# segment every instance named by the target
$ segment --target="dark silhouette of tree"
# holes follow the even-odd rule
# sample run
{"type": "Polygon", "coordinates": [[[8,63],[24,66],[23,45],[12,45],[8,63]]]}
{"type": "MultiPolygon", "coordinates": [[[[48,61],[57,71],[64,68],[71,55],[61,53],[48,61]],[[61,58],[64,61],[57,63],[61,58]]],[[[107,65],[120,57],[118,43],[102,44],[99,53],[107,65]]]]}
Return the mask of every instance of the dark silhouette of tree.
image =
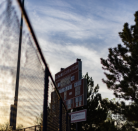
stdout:
{"type": "MultiPolygon", "coordinates": [[[[122,44],[118,44],[117,47],[113,48],[109,48],[109,51],[108,58],[106,59],[101,58],[101,62],[103,66],[103,70],[105,70],[105,73],[106,79],[103,79],[103,82],[107,85],[108,89],[110,89],[114,91],[114,94],[116,98],[121,98],[125,100],[125,101],[129,100],[133,102],[134,103],[130,105],[126,105],[123,101],[119,104],[110,106],[109,104],[110,109],[111,108],[114,106],[114,112],[118,112],[124,115],[124,116],[127,120],[128,121],[132,123],[126,124],[126,127],[130,125],[136,127],[138,126],[138,78],[138,11],[134,14],[135,18],[135,25],[129,27],[128,23],[125,23],[122,32],[119,32],[119,35],[122,41],[123,45],[122,44]]],[[[125,130],[125,126],[124,124],[124,128],[125,130]]]]}
{"type": "MultiPolygon", "coordinates": [[[[82,77],[86,79],[87,79],[88,92],[87,99],[87,106],[81,107],[78,108],[73,110],[74,111],[78,110],[87,109],[87,121],[85,122],[80,122],[79,125],[79,131],[100,131],[102,130],[101,126],[103,127],[107,125],[107,122],[104,121],[106,120],[108,113],[108,109],[106,108],[102,108],[101,102],[102,104],[102,98],[100,93],[98,93],[99,89],[99,85],[96,85],[94,88],[94,82],[92,78],[92,77],[89,76],[87,72],[86,75],[82,77]]],[[[76,124],[71,124],[71,129],[72,131],[76,131],[76,124]]],[[[112,124],[111,122],[111,127],[112,125],[115,129],[116,127],[112,124]]],[[[106,127],[107,128],[110,126],[106,127]]],[[[109,122],[108,123],[109,125],[109,122]]]]}

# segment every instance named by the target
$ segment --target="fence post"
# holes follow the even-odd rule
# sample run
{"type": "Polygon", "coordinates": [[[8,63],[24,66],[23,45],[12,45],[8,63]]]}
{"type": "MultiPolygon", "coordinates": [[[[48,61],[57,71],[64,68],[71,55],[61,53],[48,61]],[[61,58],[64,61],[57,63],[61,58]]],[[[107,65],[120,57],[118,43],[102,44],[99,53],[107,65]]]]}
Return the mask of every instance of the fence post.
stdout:
{"type": "MultiPolygon", "coordinates": [[[[18,56],[17,65],[16,80],[15,91],[14,104],[14,108],[11,108],[10,125],[11,126],[13,127],[13,130],[16,130],[16,123],[17,111],[18,101],[18,97],[19,83],[20,68],[21,51],[22,37],[23,22],[23,15],[22,13],[21,18],[20,28],[19,41],[18,56]]],[[[24,8],[24,0],[22,0],[22,5],[24,8]]]]}
{"type": "Polygon", "coordinates": [[[59,131],[62,131],[62,99],[60,97],[60,108],[59,121],[59,131]]]}
{"type": "Polygon", "coordinates": [[[68,115],[68,130],[66,131],[70,131],[71,129],[71,115],[68,115]]]}
{"type": "Polygon", "coordinates": [[[66,131],[68,131],[68,125],[69,121],[68,116],[68,111],[66,111],[66,131]]]}
{"type": "Polygon", "coordinates": [[[45,70],[45,77],[44,82],[45,80],[44,91],[44,98],[43,111],[43,131],[47,131],[47,116],[48,112],[47,112],[48,98],[48,90],[49,80],[48,76],[49,78],[49,71],[47,67],[45,70]]]}
{"type": "Polygon", "coordinates": [[[81,124],[82,123],[78,122],[76,124],[76,131],[81,131],[82,129],[81,128],[81,124]]]}
{"type": "Polygon", "coordinates": [[[78,122],[76,122],[76,131],[80,131],[78,129],[78,122]]]}

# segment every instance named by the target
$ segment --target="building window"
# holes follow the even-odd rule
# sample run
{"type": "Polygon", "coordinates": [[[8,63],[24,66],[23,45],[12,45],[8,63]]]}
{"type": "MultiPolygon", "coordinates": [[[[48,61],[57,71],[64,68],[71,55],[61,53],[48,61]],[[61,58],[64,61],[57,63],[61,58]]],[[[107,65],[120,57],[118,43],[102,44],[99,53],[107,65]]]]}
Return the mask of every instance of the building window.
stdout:
{"type": "Polygon", "coordinates": [[[77,97],[75,99],[76,107],[81,106],[82,100],[82,96],[77,97]]]}
{"type": "Polygon", "coordinates": [[[79,96],[79,101],[82,101],[82,96],[79,96]]]}
{"type": "Polygon", "coordinates": [[[75,76],[71,76],[71,81],[75,80],[75,76]]]}
{"type": "Polygon", "coordinates": [[[71,109],[71,105],[70,103],[67,107],[67,109],[71,109]]]}
{"type": "Polygon", "coordinates": [[[60,87],[63,87],[71,83],[70,76],[66,76],[68,77],[62,79],[60,82],[60,87]]]}
{"type": "Polygon", "coordinates": [[[75,87],[75,96],[80,95],[80,88],[82,87],[79,86],[77,87],[75,87]]]}
{"type": "Polygon", "coordinates": [[[72,95],[72,92],[69,92],[69,95],[72,95]]]}
{"type": "Polygon", "coordinates": [[[76,107],[78,107],[78,97],[75,98],[76,107]]]}
{"type": "Polygon", "coordinates": [[[74,83],[74,87],[80,86],[81,84],[81,80],[78,81],[74,83]]]}
{"type": "Polygon", "coordinates": [[[58,83],[58,87],[60,87],[60,83],[58,83]]]}
{"type": "Polygon", "coordinates": [[[66,101],[67,109],[71,109],[71,106],[73,102],[73,99],[68,100],[66,101]]]}
{"type": "Polygon", "coordinates": [[[81,106],[81,100],[79,103],[79,106],[81,106]]]}
{"type": "Polygon", "coordinates": [[[64,100],[68,99],[67,98],[67,92],[64,92],[64,100]]]}

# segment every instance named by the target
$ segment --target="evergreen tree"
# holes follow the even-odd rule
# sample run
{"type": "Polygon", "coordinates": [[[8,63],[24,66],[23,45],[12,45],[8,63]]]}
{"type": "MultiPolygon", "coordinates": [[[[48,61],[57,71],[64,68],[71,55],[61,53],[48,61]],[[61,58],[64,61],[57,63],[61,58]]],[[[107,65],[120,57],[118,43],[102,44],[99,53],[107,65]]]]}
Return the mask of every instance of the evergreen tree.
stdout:
{"type": "Polygon", "coordinates": [[[90,130],[88,131],[95,130],[97,129],[101,122],[102,124],[106,119],[108,111],[105,109],[101,108],[100,101],[101,103],[102,99],[100,92],[99,94],[99,87],[98,83],[94,88],[94,82],[92,78],[92,77],[89,76],[87,72],[86,74],[83,78],[87,79],[88,92],[87,95],[87,106],[83,107],[87,109],[87,121],[82,123],[82,124],[84,128],[84,130],[90,130]]]}
{"type": "Polygon", "coordinates": [[[116,112],[122,113],[127,119],[127,120],[132,122],[135,127],[137,127],[138,123],[137,124],[138,118],[138,11],[137,11],[134,16],[135,16],[135,25],[129,27],[128,23],[125,23],[122,32],[119,32],[119,35],[122,41],[123,45],[119,44],[118,45],[117,47],[113,48],[109,48],[109,54],[107,59],[105,59],[101,58],[101,62],[103,66],[103,70],[105,70],[106,81],[104,78],[103,81],[107,86],[110,89],[114,91],[114,95],[118,98],[121,98],[125,100],[129,100],[133,101],[134,104],[130,105],[125,105],[125,103],[123,101],[118,108],[118,106],[115,107],[116,112]]]}
{"type": "MultiPolygon", "coordinates": [[[[87,86],[88,90],[87,97],[87,106],[81,107],[78,108],[73,110],[73,111],[84,110],[82,109],[87,109],[87,121],[85,122],[80,122],[79,125],[79,131],[98,131],[100,130],[100,126],[103,124],[107,117],[108,112],[107,108],[101,108],[101,104],[100,104],[102,100],[101,94],[97,92],[99,91],[99,85],[96,85],[94,88],[94,82],[92,78],[92,77],[89,76],[87,72],[86,75],[82,77],[86,79],[87,79],[87,86]]],[[[74,131],[76,131],[76,124],[72,124],[71,126],[71,130],[74,131]]]]}

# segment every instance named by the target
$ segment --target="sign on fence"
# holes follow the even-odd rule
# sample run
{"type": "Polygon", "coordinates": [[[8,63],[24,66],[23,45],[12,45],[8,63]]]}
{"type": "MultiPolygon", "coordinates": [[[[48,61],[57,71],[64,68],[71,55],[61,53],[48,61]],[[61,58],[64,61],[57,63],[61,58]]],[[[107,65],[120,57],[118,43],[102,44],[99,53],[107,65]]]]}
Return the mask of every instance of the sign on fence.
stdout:
{"type": "Polygon", "coordinates": [[[82,121],[86,121],[87,117],[86,118],[87,110],[87,109],[83,110],[82,110],[70,113],[69,115],[71,115],[71,123],[82,122],[82,121]]]}

